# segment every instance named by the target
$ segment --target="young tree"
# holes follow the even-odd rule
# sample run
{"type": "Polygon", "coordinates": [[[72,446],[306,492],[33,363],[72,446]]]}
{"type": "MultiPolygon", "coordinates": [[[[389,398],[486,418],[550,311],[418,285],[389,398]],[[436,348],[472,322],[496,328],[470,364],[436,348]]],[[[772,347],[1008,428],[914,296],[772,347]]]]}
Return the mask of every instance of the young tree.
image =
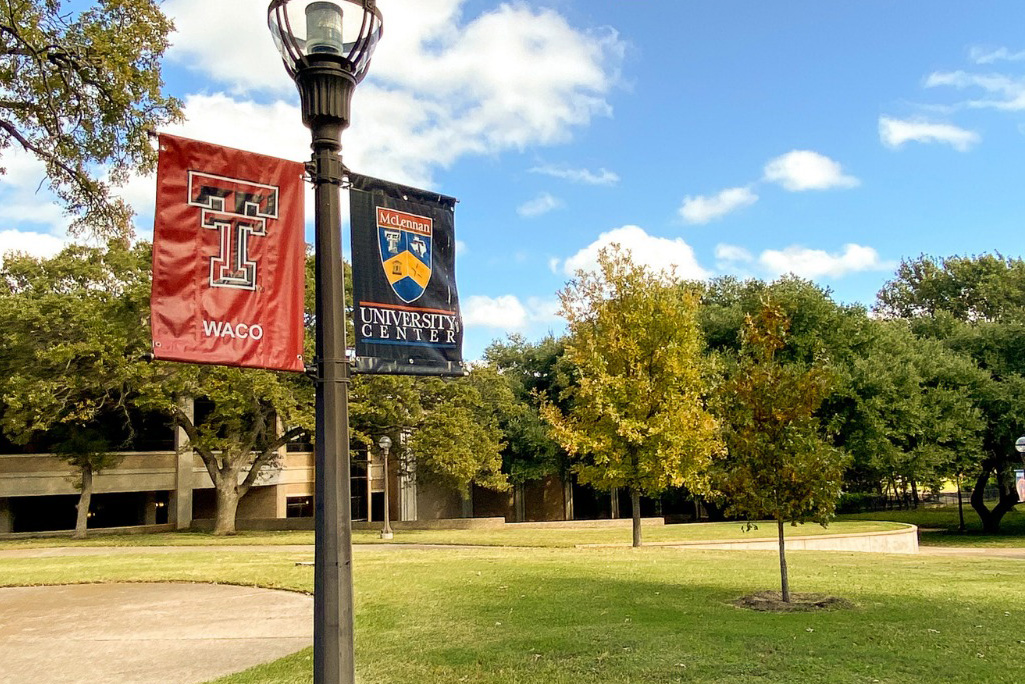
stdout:
{"type": "Polygon", "coordinates": [[[722,423],[726,447],[726,454],[714,462],[710,470],[711,487],[726,504],[727,512],[753,520],[771,518],[777,522],[782,595],[784,602],[791,601],[785,551],[784,524],[812,521],[825,525],[833,514],[841,486],[844,464],[842,453],[822,439],[815,412],[830,391],[832,378],[828,367],[820,361],[809,364],[781,361],[777,355],[785,346],[789,322],[781,307],[767,300],[755,316],[749,316],[745,322],[739,354],[728,362],[725,379],[716,392],[716,412],[722,423]]]}
{"type": "Polygon", "coordinates": [[[700,474],[719,445],[716,422],[704,408],[704,395],[709,388],[704,375],[703,344],[697,321],[698,295],[694,288],[679,285],[671,273],[656,273],[633,263],[628,253],[615,246],[600,251],[597,272],[579,272],[561,293],[562,311],[569,328],[565,354],[576,370],[575,384],[565,390],[560,399],[571,401],[566,413],[550,401],[542,405],[542,416],[553,425],[553,435],[577,461],[574,467],[582,483],[589,483],[603,490],[626,487],[632,496],[633,546],[641,545],[640,495],[655,495],[674,485],[701,489],[700,474]]]}
{"type": "Polygon", "coordinates": [[[15,145],[44,163],[51,188],[74,218],[72,230],[89,228],[101,235],[130,234],[131,209],[110,190],[126,181],[131,171],[152,169],[156,155],[148,143],[147,132],[181,117],[178,101],[163,95],[160,64],[173,24],[161,13],[158,0],[104,0],[82,11],[70,8],[63,0],[24,0],[6,3],[0,18],[0,153],[15,145]]]}
{"type": "Polygon", "coordinates": [[[0,268],[0,395],[2,428],[13,442],[23,444],[37,440],[80,471],[81,487],[76,536],[85,536],[94,473],[117,463],[110,453],[119,444],[111,444],[110,427],[128,424],[128,409],[136,390],[145,380],[148,370],[139,360],[148,347],[146,332],[134,303],[148,291],[148,246],[129,248],[114,242],[106,249],[72,246],[48,260],[10,254],[0,268]]]}

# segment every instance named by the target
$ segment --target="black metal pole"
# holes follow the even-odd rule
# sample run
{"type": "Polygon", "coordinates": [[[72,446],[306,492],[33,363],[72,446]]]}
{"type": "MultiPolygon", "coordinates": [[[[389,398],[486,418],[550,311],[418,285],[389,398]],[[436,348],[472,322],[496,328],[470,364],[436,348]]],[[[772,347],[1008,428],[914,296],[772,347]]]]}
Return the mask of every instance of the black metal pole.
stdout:
{"type": "Polygon", "coordinates": [[[344,174],[340,155],[342,130],[348,125],[349,102],[354,82],[336,60],[311,60],[296,76],[303,102],[303,117],[313,136],[313,178],[315,185],[316,349],[315,550],[314,627],[314,684],[355,684],[352,566],[349,438],[347,397],[349,372],[347,364],[340,203],[340,188],[344,174]]]}
{"type": "Polygon", "coordinates": [[[390,523],[390,502],[389,469],[388,461],[389,453],[389,448],[382,448],[383,458],[384,480],[384,506],[383,510],[384,516],[384,524],[380,535],[382,539],[393,539],[393,533],[390,523]]]}

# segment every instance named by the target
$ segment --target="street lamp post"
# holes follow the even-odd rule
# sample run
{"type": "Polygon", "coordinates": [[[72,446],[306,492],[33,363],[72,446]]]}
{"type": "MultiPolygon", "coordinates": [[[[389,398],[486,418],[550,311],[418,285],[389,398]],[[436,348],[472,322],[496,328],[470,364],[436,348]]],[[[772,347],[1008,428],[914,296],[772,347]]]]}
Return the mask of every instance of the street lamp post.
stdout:
{"type": "Polygon", "coordinates": [[[393,441],[386,434],[379,439],[379,446],[381,450],[383,459],[384,491],[384,525],[380,534],[380,538],[388,540],[393,539],[393,533],[390,524],[389,478],[388,461],[389,451],[393,441]]]}
{"type": "Polygon", "coordinates": [[[354,658],[349,435],[347,397],[349,370],[346,359],[345,320],[341,235],[340,188],[345,173],[340,156],[342,131],[348,126],[352,92],[367,72],[374,48],[382,35],[383,22],[374,0],[340,0],[336,2],[270,1],[267,21],[287,71],[297,84],[301,99],[303,123],[312,130],[312,161],[308,166],[315,187],[316,377],[314,667],[314,684],[355,684],[354,658]],[[357,7],[344,16],[341,3],[357,7]]]}

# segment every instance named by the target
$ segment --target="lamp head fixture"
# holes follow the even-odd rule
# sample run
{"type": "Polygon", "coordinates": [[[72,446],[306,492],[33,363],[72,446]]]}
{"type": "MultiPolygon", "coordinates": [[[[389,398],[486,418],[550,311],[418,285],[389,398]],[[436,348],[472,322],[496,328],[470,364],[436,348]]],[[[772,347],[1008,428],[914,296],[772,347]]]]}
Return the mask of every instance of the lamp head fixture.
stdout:
{"type": "Polygon", "coordinates": [[[385,435],[380,438],[378,445],[383,450],[388,450],[392,445],[392,441],[390,437],[385,435]]]}
{"type": "Polygon", "coordinates": [[[312,62],[323,61],[325,57],[336,62],[358,83],[365,77],[374,51],[383,34],[383,19],[375,0],[341,0],[327,1],[289,0],[271,0],[268,9],[268,25],[277,48],[290,75],[295,79],[299,71],[312,62]]]}

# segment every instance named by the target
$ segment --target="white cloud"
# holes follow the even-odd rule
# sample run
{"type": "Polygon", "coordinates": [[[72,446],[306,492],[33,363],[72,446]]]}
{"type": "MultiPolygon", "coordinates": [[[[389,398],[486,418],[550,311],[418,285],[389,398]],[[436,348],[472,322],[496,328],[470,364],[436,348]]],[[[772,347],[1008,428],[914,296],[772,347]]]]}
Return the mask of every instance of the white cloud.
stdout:
{"type": "Polygon", "coordinates": [[[715,259],[727,262],[736,262],[749,263],[754,261],[754,257],[747,249],[737,246],[725,244],[718,244],[715,249],[715,259]]]}
{"type": "MultiPolygon", "coordinates": [[[[492,155],[510,149],[568,141],[573,129],[612,112],[606,97],[616,82],[625,46],[612,30],[590,31],[574,28],[557,12],[506,3],[467,21],[461,12],[468,0],[379,0],[387,21],[387,33],[375,56],[369,78],[354,93],[352,125],[343,138],[346,165],[358,172],[420,187],[433,187],[433,170],[449,166],[465,155],[492,155]]],[[[191,93],[185,97],[186,123],[166,128],[168,132],[284,158],[304,160],[309,157],[309,132],[302,126],[295,87],[285,72],[266,25],[265,7],[248,0],[166,0],[162,8],[177,24],[168,57],[221,85],[222,92],[191,93]],[[232,40],[223,40],[223,26],[232,26],[232,40]]],[[[48,192],[34,193],[42,175],[18,185],[17,197],[0,188],[0,217],[20,225],[24,221],[45,225],[50,232],[61,233],[69,223],[48,192]]],[[[136,177],[118,191],[144,219],[153,215],[154,177],[136,177]]],[[[10,168],[18,161],[14,150],[4,150],[2,164],[10,168]]],[[[3,184],[30,177],[12,170],[3,184]]],[[[311,193],[307,195],[308,215],[312,216],[311,193]]]]}
{"type": "Polygon", "coordinates": [[[989,108],[1008,111],[1016,111],[1025,110],[1025,79],[1013,78],[999,74],[979,75],[959,70],[951,72],[934,72],[926,79],[925,86],[930,87],[948,86],[960,89],[978,88],[993,96],[988,98],[971,100],[965,103],[970,108],[989,108]]]}
{"type": "MultiPolygon", "coordinates": [[[[345,137],[346,164],[355,170],[414,185],[430,186],[432,169],[449,166],[462,156],[495,154],[505,150],[567,141],[574,127],[587,125],[593,117],[611,114],[606,96],[616,82],[624,45],[612,30],[584,31],[573,27],[556,11],[506,3],[467,21],[461,12],[468,0],[379,0],[387,27],[366,82],[355,90],[352,127],[345,137]]],[[[211,11],[207,0],[168,0],[164,7],[179,25],[171,57],[223,83],[230,94],[260,91],[297,99],[267,31],[264,12],[255,10],[251,0],[219,0],[211,11]],[[234,26],[233,39],[226,42],[218,32],[225,23],[234,26]]],[[[298,111],[292,111],[285,131],[299,125],[298,111]]],[[[245,119],[222,119],[220,132],[228,131],[223,122],[242,123],[245,119]]],[[[289,150],[306,151],[309,136],[301,146],[289,150]]],[[[266,107],[239,101],[239,107],[266,107]]]]}
{"type": "Polygon", "coordinates": [[[528,320],[528,314],[526,309],[517,297],[513,295],[505,295],[493,298],[479,295],[475,295],[464,299],[461,306],[463,322],[467,327],[483,327],[507,330],[520,330],[526,327],[528,320]]]}
{"type": "Polygon", "coordinates": [[[28,231],[12,230],[1,230],[0,235],[0,263],[2,263],[5,256],[11,252],[22,252],[38,258],[49,258],[61,251],[68,243],[67,239],[45,234],[28,231]]]}
{"type": "Polygon", "coordinates": [[[42,232],[60,235],[65,234],[70,222],[63,209],[57,202],[56,196],[49,190],[44,164],[33,155],[23,150],[16,143],[2,151],[0,164],[7,172],[0,177],[0,219],[10,227],[24,228],[28,227],[39,228],[42,232]]]}
{"type": "Polygon", "coordinates": [[[526,305],[530,321],[534,323],[549,323],[559,320],[559,313],[561,309],[561,302],[556,298],[550,298],[528,297],[526,305]]]}
{"type": "Polygon", "coordinates": [[[489,328],[511,332],[523,331],[535,324],[547,324],[557,321],[561,303],[555,298],[528,297],[525,304],[516,296],[511,294],[494,297],[475,295],[464,299],[462,303],[462,313],[464,325],[471,327],[489,328]]]}
{"type": "Polygon", "coordinates": [[[563,202],[557,198],[548,193],[542,193],[533,199],[526,202],[517,208],[517,212],[521,217],[528,218],[534,218],[550,212],[563,206],[563,202]]]}
{"type": "Polygon", "coordinates": [[[824,190],[834,188],[848,188],[857,186],[860,182],[857,178],[844,174],[841,165],[837,162],[816,152],[807,150],[795,150],[769,161],[764,170],[765,180],[779,184],[789,191],[824,190]]]}
{"type": "Polygon", "coordinates": [[[758,258],[759,265],[773,277],[791,273],[800,277],[812,279],[823,276],[838,277],[854,272],[885,270],[892,268],[892,264],[882,261],[874,248],[848,243],[840,254],[830,254],[825,251],[793,246],[780,250],[764,250],[758,258]]]}
{"type": "Polygon", "coordinates": [[[970,48],[969,54],[972,61],[978,64],[991,64],[1000,61],[1021,61],[1025,60],[1025,51],[1011,52],[1007,47],[993,48],[989,48],[978,46],[970,48]]]}
{"type": "Polygon", "coordinates": [[[723,190],[715,195],[711,196],[686,196],[679,212],[682,218],[689,223],[702,224],[721,217],[740,208],[751,205],[758,201],[758,196],[747,187],[737,187],[723,190]]]}
{"type": "Polygon", "coordinates": [[[628,225],[600,234],[596,240],[561,263],[564,274],[573,275],[579,270],[594,270],[597,266],[597,256],[600,249],[615,243],[630,251],[634,262],[646,265],[656,270],[668,270],[675,265],[677,276],[684,279],[704,279],[712,275],[698,264],[692,248],[682,239],[668,239],[648,235],[640,226],[628,225]]]}
{"type": "Polygon", "coordinates": [[[723,273],[728,273],[745,279],[752,277],[748,267],[755,262],[755,258],[748,249],[738,246],[720,243],[715,248],[716,269],[723,273]]]}
{"type": "Polygon", "coordinates": [[[933,123],[922,120],[899,120],[884,116],[879,118],[879,130],[880,138],[884,145],[893,148],[897,148],[909,141],[924,143],[936,143],[947,144],[959,151],[967,151],[981,140],[978,133],[949,124],[933,123]]]}
{"type": "Polygon", "coordinates": [[[614,185],[619,182],[620,178],[617,174],[604,168],[600,169],[596,172],[586,169],[577,169],[564,166],[544,165],[530,169],[530,173],[536,173],[566,180],[576,183],[591,185],[608,186],[614,185]]]}
{"type": "Polygon", "coordinates": [[[267,26],[266,3],[254,3],[250,0],[166,0],[161,8],[175,23],[176,32],[171,36],[172,46],[168,52],[168,57],[231,87],[232,91],[263,90],[283,92],[295,89],[294,85],[286,72],[267,26]],[[230,34],[230,38],[226,38],[226,26],[230,34]]]}

